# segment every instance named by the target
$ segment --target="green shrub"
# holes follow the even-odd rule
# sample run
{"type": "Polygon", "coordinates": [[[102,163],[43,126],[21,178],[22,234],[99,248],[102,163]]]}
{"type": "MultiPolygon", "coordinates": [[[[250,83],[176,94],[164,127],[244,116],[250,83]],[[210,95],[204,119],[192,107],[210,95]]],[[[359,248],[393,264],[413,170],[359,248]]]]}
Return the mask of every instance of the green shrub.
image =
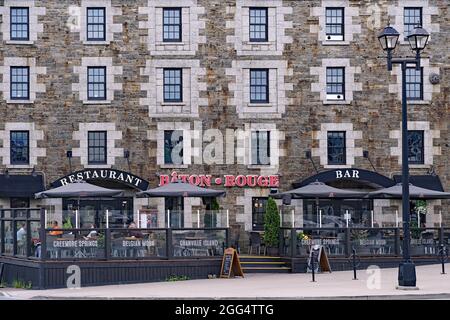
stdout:
{"type": "Polygon", "coordinates": [[[180,275],[182,276],[172,275],[168,277],[167,276],[166,281],[170,282],[181,281],[191,280],[190,279],[188,276],[180,275]]]}
{"type": "Polygon", "coordinates": [[[32,287],[32,281],[26,282],[22,280],[15,279],[14,281],[13,279],[12,286],[14,288],[27,289],[31,289],[32,287]]]}
{"type": "Polygon", "coordinates": [[[269,198],[267,203],[266,210],[264,216],[264,241],[267,247],[278,247],[279,242],[280,224],[280,218],[277,205],[274,199],[269,198]]]}

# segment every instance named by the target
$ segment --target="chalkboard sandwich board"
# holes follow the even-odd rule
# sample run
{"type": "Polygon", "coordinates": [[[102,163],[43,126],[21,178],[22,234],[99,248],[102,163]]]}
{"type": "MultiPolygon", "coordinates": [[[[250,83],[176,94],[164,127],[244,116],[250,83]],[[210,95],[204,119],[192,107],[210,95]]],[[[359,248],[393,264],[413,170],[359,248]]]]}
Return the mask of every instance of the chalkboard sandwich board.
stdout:
{"type": "Polygon", "coordinates": [[[307,263],[307,273],[312,272],[312,262],[314,262],[314,272],[331,272],[331,268],[326,252],[325,248],[321,245],[315,245],[311,247],[310,252],[307,263]]]}
{"type": "Polygon", "coordinates": [[[224,253],[221,269],[220,276],[220,278],[228,278],[236,276],[240,276],[244,277],[244,276],[238,255],[235,249],[233,248],[227,248],[224,253]]]}

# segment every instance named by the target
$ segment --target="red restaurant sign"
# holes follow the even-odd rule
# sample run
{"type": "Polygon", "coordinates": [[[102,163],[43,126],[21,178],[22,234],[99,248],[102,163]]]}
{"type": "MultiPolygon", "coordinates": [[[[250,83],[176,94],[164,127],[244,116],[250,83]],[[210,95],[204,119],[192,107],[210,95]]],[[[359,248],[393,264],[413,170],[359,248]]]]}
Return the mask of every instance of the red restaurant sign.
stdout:
{"type": "Polygon", "coordinates": [[[160,175],[160,181],[159,186],[162,186],[171,182],[179,181],[202,187],[210,187],[214,185],[228,187],[262,187],[275,188],[279,187],[279,175],[270,175],[266,176],[256,175],[225,175],[222,177],[213,178],[213,175],[202,175],[204,174],[196,175],[178,174],[174,172],[170,175],[160,175]]]}

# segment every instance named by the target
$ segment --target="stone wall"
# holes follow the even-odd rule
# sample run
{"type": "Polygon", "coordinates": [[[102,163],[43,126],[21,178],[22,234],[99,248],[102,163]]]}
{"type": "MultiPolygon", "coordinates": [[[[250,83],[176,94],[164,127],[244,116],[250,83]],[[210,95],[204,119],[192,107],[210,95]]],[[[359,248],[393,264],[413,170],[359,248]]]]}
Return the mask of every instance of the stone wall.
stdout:
{"type": "MultiPolygon", "coordinates": [[[[37,157],[36,171],[46,172],[47,184],[69,173],[69,163],[65,151],[80,148],[80,142],[73,137],[83,123],[115,123],[115,130],[122,133],[121,139],[115,140],[115,148],[129,150],[131,172],[148,180],[156,187],[156,173],[170,174],[173,169],[157,165],[157,139],[149,139],[149,132],[156,132],[159,122],[188,122],[201,121],[203,130],[217,128],[225,134],[226,128],[243,129],[247,123],[270,123],[285,134],[278,147],[285,150],[277,171],[281,174],[281,190],[287,190],[293,182],[312,175],[314,171],[310,161],[305,158],[305,151],[320,148],[318,140],[314,139],[314,132],[321,131],[322,124],[351,123],[353,131],[362,133],[361,139],[355,139],[354,149],[368,150],[378,172],[387,176],[400,173],[401,169],[397,155],[391,154],[391,148],[398,147],[398,141],[390,136],[390,132],[398,130],[401,119],[401,106],[397,92],[389,88],[397,83],[397,74],[387,72],[386,61],[377,40],[377,33],[395,16],[388,14],[388,6],[396,5],[397,1],[362,1],[356,0],[340,1],[351,8],[349,16],[352,20],[351,39],[344,45],[323,44],[320,10],[323,1],[296,1],[292,0],[270,1],[268,5],[276,8],[280,32],[276,33],[278,44],[272,53],[270,44],[253,56],[248,54],[249,47],[242,48],[242,39],[236,36],[235,12],[241,12],[246,1],[227,0],[208,0],[186,1],[188,5],[195,5],[194,15],[204,23],[195,23],[198,42],[179,54],[172,50],[166,55],[151,43],[148,19],[147,0],[111,0],[111,6],[115,8],[110,42],[86,46],[79,34],[70,28],[72,8],[85,6],[84,1],[54,0],[32,0],[35,7],[46,7],[37,11],[37,25],[43,25],[32,44],[15,45],[4,33],[0,34],[0,67],[10,58],[35,58],[35,66],[47,70],[37,75],[37,83],[45,85],[45,92],[37,92],[33,104],[9,104],[5,95],[0,93],[0,132],[9,123],[33,122],[36,130],[43,130],[44,140],[37,140],[37,148],[45,149],[45,157],[37,157]],[[198,68],[205,71],[200,76],[196,102],[205,101],[208,105],[190,106],[189,116],[158,114],[156,106],[150,106],[147,87],[150,75],[144,72],[153,60],[198,61],[198,68]],[[244,64],[250,59],[257,61],[279,61],[273,65],[283,65],[284,84],[276,87],[282,89],[282,104],[274,108],[276,116],[268,118],[246,113],[244,118],[239,112],[239,103],[229,103],[238,96],[233,67],[244,64]],[[112,66],[122,68],[114,77],[115,88],[108,104],[85,104],[73,86],[79,83],[78,67],[83,65],[83,58],[101,57],[110,60],[112,66]],[[323,66],[324,59],[345,59],[355,70],[354,81],[363,87],[353,91],[353,99],[346,104],[324,104],[319,91],[311,90],[312,84],[320,82],[319,74],[310,71],[323,66]],[[159,51],[154,57],[149,50],[159,51]]],[[[432,145],[441,151],[432,157],[432,165],[439,176],[446,190],[450,190],[449,140],[450,136],[449,103],[450,85],[447,78],[450,70],[450,13],[447,0],[428,0],[427,17],[435,32],[424,55],[429,61],[429,67],[440,74],[441,80],[439,87],[429,84],[429,79],[425,78],[432,99],[425,104],[410,105],[409,120],[429,122],[429,129],[440,134],[433,134],[432,145]]],[[[194,163],[185,168],[177,168],[178,172],[190,174],[259,174],[261,169],[241,164],[211,165],[194,163]]],[[[245,190],[234,188],[229,190],[226,198],[220,200],[222,207],[232,209],[231,225],[247,223],[248,201],[244,201],[245,190]]],[[[359,153],[354,153],[354,167],[372,170],[369,162],[359,153]]],[[[126,159],[116,155],[113,168],[129,171],[126,159]]],[[[443,201],[444,220],[450,225],[449,201],[443,201]]],[[[84,168],[80,157],[74,156],[72,163],[73,171],[84,168]]],[[[426,174],[430,166],[410,170],[412,174],[426,174]]],[[[411,54],[405,45],[395,53],[401,55],[411,54]]],[[[313,160],[322,168],[320,152],[314,154],[313,160]]],[[[3,26],[7,20],[3,15],[1,31],[6,30],[3,26]]],[[[16,169],[23,173],[30,173],[31,169],[16,169]]],[[[264,190],[253,190],[252,194],[266,193],[264,190]]],[[[0,0],[0,5],[13,2],[0,0]]],[[[0,170],[4,170],[7,165],[1,164],[0,170]]]]}

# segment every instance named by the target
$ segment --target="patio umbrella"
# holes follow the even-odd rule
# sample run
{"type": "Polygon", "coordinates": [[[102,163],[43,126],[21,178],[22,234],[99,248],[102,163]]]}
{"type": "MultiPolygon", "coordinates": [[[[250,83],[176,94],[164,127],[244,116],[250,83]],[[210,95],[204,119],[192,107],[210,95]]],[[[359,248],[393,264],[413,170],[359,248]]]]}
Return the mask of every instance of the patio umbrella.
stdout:
{"type": "MultiPolygon", "coordinates": [[[[40,192],[35,194],[35,199],[52,198],[78,198],[78,209],[80,205],[80,198],[93,197],[104,197],[123,196],[123,190],[117,190],[109,189],[98,186],[88,183],[84,181],[78,181],[76,182],[67,184],[63,186],[48,190],[40,192]]],[[[78,227],[77,224],[78,218],[77,216],[76,223],[76,227],[78,227]]]]}
{"type": "MultiPolygon", "coordinates": [[[[437,191],[423,188],[415,186],[416,185],[409,184],[409,188],[410,198],[415,199],[450,199],[450,193],[437,191]]],[[[369,193],[366,197],[371,198],[376,198],[381,199],[385,198],[392,199],[401,199],[403,195],[402,188],[402,183],[399,183],[394,186],[387,188],[375,191],[369,193]]]]}
{"type": "Polygon", "coordinates": [[[327,185],[324,183],[317,181],[309,184],[305,186],[292,190],[286,192],[280,193],[273,195],[273,197],[278,199],[288,197],[286,198],[303,199],[315,199],[316,203],[317,213],[316,211],[318,221],[321,221],[319,207],[319,199],[332,198],[363,198],[367,193],[355,191],[335,188],[327,185]]]}
{"type": "Polygon", "coordinates": [[[168,184],[141,192],[137,193],[136,197],[203,197],[212,197],[223,196],[225,195],[225,191],[214,190],[210,189],[202,188],[188,183],[180,182],[173,182],[168,184]]]}
{"type": "MultiPolygon", "coordinates": [[[[225,191],[214,190],[210,189],[202,188],[191,184],[178,181],[179,182],[172,182],[165,185],[144,191],[136,194],[137,197],[184,197],[194,197],[209,198],[221,196],[225,196],[225,191]]],[[[167,220],[170,227],[170,216],[169,211],[167,220]]],[[[198,217],[198,225],[200,223],[198,217]]]]}
{"type": "Polygon", "coordinates": [[[367,193],[355,191],[335,188],[327,185],[324,183],[317,181],[304,186],[287,192],[279,193],[272,196],[279,199],[285,196],[290,196],[295,199],[306,199],[311,198],[315,199],[328,198],[363,198],[367,193]]]}

